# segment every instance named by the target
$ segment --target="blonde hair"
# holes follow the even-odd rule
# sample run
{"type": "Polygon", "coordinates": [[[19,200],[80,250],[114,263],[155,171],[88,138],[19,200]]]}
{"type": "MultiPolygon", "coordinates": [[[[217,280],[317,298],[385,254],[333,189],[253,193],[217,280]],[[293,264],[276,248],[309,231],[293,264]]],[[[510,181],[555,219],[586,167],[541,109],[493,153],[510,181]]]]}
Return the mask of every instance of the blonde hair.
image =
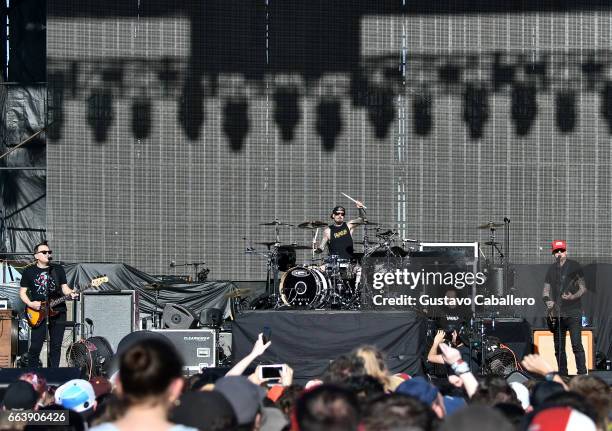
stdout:
{"type": "Polygon", "coordinates": [[[390,392],[394,389],[389,371],[386,365],[386,362],[382,351],[373,346],[367,345],[358,347],[354,352],[354,355],[360,357],[363,361],[366,374],[379,380],[386,392],[390,392]]]}

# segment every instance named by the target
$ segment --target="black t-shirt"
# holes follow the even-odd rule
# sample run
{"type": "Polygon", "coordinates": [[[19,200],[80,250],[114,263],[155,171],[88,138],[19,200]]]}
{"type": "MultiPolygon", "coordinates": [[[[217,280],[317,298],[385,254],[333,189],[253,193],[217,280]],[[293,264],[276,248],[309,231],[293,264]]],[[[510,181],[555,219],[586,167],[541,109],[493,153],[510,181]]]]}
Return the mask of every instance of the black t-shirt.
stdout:
{"type": "Polygon", "coordinates": [[[581,302],[580,298],[573,300],[569,300],[561,299],[559,289],[561,289],[561,293],[568,293],[575,294],[579,289],[578,279],[584,279],[584,274],[581,266],[574,260],[567,259],[560,269],[556,263],[550,266],[547,272],[545,280],[551,287],[550,299],[555,302],[560,298],[560,307],[562,311],[581,311],[581,302]]]}
{"type": "Polygon", "coordinates": [[[346,221],[339,226],[333,224],[329,226],[330,230],[329,251],[330,255],[336,255],[344,259],[352,259],[354,250],[352,237],[346,221]]]}
{"type": "MultiPolygon", "coordinates": [[[[60,286],[67,283],[65,269],[60,265],[52,265],[47,268],[40,268],[36,265],[31,265],[22,274],[21,283],[21,287],[27,288],[27,294],[31,301],[45,301],[45,286],[48,290],[48,295],[51,300],[64,296],[60,286]]],[[[59,310],[65,309],[67,305],[63,302],[57,305],[54,309],[59,310]]]]}

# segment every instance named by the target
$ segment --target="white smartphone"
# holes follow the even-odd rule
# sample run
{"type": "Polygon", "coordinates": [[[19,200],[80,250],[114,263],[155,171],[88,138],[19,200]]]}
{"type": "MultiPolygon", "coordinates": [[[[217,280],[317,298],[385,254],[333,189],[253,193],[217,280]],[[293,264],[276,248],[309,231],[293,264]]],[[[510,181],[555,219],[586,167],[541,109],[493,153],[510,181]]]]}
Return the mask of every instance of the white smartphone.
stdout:
{"type": "Polygon", "coordinates": [[[284,364],[274,364],[272,365],[261,365],[259,368],[259,376],[258,376],[260,380],[269,382],[270,381],[281,381],[281,373],[284,369],[284,364]]]}

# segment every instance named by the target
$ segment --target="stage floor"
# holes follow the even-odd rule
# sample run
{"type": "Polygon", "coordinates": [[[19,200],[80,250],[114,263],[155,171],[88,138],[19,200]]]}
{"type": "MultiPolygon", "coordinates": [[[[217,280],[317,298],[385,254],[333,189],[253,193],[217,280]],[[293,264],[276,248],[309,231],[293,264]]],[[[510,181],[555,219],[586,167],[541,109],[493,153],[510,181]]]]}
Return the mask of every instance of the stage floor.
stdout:
{"type": "Polygon", "coordinates": [[[259,359],[259,363],[269,364],[288,363],[294,370],[294,379],[300,382],[319,377],[325,370],[330,362],[337,357],[365,344],[374,345],[386,353],[388,366],[392,372],[405,372],[411,375],[422,374],[422,359],[426,345],[426,319],[412,311],[336,311],[298,310],[263,310],[259,311],[248,311],[238,315],[233,324],[232,350],[235,363],[249,353],[258,335],[265,327],[270,328],[272,344],[259,359]]]}

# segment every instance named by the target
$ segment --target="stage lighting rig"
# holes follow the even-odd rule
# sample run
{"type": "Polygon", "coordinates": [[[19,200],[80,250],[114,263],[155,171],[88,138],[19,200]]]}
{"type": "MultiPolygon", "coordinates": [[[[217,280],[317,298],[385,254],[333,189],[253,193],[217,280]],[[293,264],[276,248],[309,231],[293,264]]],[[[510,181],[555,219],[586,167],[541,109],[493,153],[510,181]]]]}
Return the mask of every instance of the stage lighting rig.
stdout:
{"type": "Polygon", "coordinates": [[[102,87],[94,87],[88,99],[87,112],[87,119],[88,123],[93,130],[95,141],[99,143],[106,141],[108,130],[112,123],[114,117],[113,113],[112,98],[112,92],[110,88],[102,87]]]}
{"type": "Polygon", "coordinates": [[[413,125],[414,133],[419,136],[426,136],[430,134],[433,126],[432,110],[433,96],[429,91],[423,91],[414,96],[412,101],[413,117],[413,125]]]}
{"type": "Polygon", "coordinates": [[[142,88],[139,95],[134,99],[132,106],[132,132],[135,138],[140,139],[145,139],[149,137],[151,129],[151,119],[152,107],[150,98],[146,96],[144,87],[142,88]]]}
{"type": "Polygon", "coordinates": [[[223,109],[223,129],[230,142],[230,146],[233,151],[238,152],[242,150],[246,136],[247,136],[250,129],[250,124],[248,114],[248,103],[246,97],[238,97],[236,98],[232,98],[227,101],[223,109]]]}
{"type": "Polygon", "coordinates": [[[489,116],[488,95],[489,91],[483,83],[474,82],[467,83],[463,94],[464,104],[463,118],[467,125],[472,139],[478,139],[482,138],[484,126],[489,116]]]}
{"type": "Polygon", "coordinates": [[[184,83],[181,97],[179,101],[179,121],[186,135],[190,140],[194,141],[199,138],[202,125],[204,121],[204,110],[203,105],[204,91],[199,79],[192,76],[189,76],[184,83]]]}
{"type": "Polygon", "coordinates": [[[572,132],[576,125],[576,119],[577,115],[576,108],[576,98],[575,91],[571,89],[562,89],[557,92],[555,96],[555,122],[559,130],[564,134],[572,132]]]}
{"type": "Polygon", "coordinates": [[[609,132],[612,133],[612,81],[606,81],[602,88],[601,97],[601,107],[600,109],[602,117],[605,119],[608,126],[609,132]]]}
{"type": "Polygon", "coordinates": [[[317,107],[316,129],[322,141],[323,149],[329,152],[333,151],[335,147],[335,141],[340,134],[343,128],[341,113],[341,105],[340,100],[334,97],[326,98],[320,101],[317,107]]]}
{"type": "Polygon", "coordinates": [[[522,82],[517,82],[512,86],[511,95],[511,117],[514,123],[515,131],[518,136],[525,136],[529,134],[537,115],[537,110],[536,89],[535,85],[522,82]]]}
{"type": "Polygon", "coordinates": [[[280,130],[283,141],[287,142],[293,140],[295,131],[295,129],[299,123],[301,115],[301,109],[299,99],[299,94],[298,89],[292,86],[282,86],[277,88],[273,96],[275,102],[274,117],[275,122],[280,130]]]}

